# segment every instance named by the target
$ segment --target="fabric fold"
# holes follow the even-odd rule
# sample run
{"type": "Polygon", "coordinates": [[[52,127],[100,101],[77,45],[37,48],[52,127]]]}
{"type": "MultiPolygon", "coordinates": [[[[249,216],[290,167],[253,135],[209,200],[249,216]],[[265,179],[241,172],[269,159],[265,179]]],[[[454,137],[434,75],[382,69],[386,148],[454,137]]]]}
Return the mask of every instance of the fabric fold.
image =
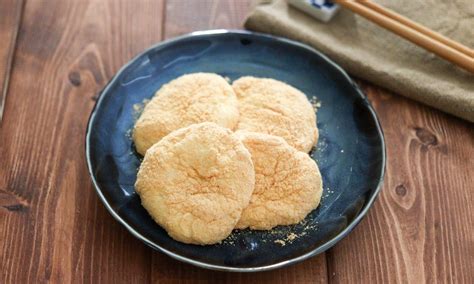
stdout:
{"type": "MultiPolygon", "coordinates": [[[[256,6],[246,20],[245,27],[251,30],[282,36],[306,43],[321,51],[345,69],[353,76],[361,78],[400,94],[474,123],[474,75],[440,58],[357,15],[343,9],[328,23],[323,23],[288,5],[285,0],[274,0],[256,6]]],[[[378,3],[472,48],[474,44],[474,6],[469,0],[453,1],[421,1],[403,0],[395,1],[379,0],[378,3]]]]}

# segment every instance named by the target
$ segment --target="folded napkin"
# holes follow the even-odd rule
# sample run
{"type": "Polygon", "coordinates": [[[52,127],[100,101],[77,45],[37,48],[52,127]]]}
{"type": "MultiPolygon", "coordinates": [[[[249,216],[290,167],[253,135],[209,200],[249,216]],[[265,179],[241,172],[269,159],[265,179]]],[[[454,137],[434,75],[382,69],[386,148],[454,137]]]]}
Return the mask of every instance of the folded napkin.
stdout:
{"type": "MultiPolygon", "coordinates": [[[[283,36],[307,43],[324,53],[354,76],[361,78],[405,96],[465,119],[474,122],[474,75],[438,57],[357,15],[343,8],[329,23],[323,23],[289,6],[285,0],[267,0],[256,6],[246,20],[245,27],[252,30],[283,36]]],[[[474,44],[474,6],[472,0],[443,1],[439,0],[399,0],[395,1],[379,0],[378,3],[472,48],[474,44]]]]}

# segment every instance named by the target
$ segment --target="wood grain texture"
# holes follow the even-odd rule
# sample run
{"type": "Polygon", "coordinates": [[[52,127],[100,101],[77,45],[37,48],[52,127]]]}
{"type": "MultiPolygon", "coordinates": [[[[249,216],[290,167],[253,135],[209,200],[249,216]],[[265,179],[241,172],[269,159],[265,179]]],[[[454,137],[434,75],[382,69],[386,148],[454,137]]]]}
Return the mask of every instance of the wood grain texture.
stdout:
{"type": "MultiPolygon", "coordinates": [[[[387,172],[383,191],[366,218],[350,235],[327,253],[290,267],[268,272],[249,274],[214,272],[181,263],[150,249],[133,237],[108,214],[93,190],[86,168],[84,156],[84,136],[86,124],[97,93],[120,67],[137,53],[155,42],[196,30],[216,28],[240,28],[252,0],[194,1],[178,0],[96,0],[64,1],[60,0],[26,0],[14,55],[4,119],[0,132],[0,283],[74,282],[105,283],[195,283],[328,283],[423,283],[470,283],[474,277],[474,270],[471,259],[474,252],[472,205],[474,177],[474,128],[468,123],[367,84],[362,83],[378,113],[384,129],[388,152],[387,172]]],[[[5,3],[16,4],[14,0],[0,0],[0,18],[5,3]]]]}
{"type": "Polygon", "coordinates": [[[112,218],[95,194],[88,176],[84,155],[84,134],[89,114],[94,104],[95,95],[119,68],[138,52],[161,39],[161,21],[163,13],[163,1],[151,0],[129,1],[101,0],[64,1],[60,0],[27,0],[15,55],[15,65],[12,71],[9,92],[9,97],[0,134],[0,237],[0,283],[33,283],[49,281],[57,283],[83,282],[106,283],[136,283],[150,280],[150,249],[137,240],[112,218]]]}
{"type": "Polygon", "coordinates": [[[170,38],[194,31],[214,29],[241,29],[243,25],[243,21],[250,10],[253,0],[203,0],[197,1],[175,0],[166,0],[166,20],[164,34],[164,38],[170,38]]]}
{"type": "Polygon", "coordinates": [[[2,116],[8,88],[9,77],[13,60],[13,56],[15,48],[17,35],[20,24],[23,5],[23,0],[0,0],[0,125],[1,127],[2,116]]]}
{"type": "Polygon", "coordinates": [[[474,252],[473,214],[474,156],[474,128],[469,123],[417,103],[366,84],[362,84],[377,112],[384,130],[387,146],[388,162],[384,188],[367,217],[350,235],[327,254],[330,282],[345,283],[471,283],[474,278],[474,269],[472,263],[474,252]]]}

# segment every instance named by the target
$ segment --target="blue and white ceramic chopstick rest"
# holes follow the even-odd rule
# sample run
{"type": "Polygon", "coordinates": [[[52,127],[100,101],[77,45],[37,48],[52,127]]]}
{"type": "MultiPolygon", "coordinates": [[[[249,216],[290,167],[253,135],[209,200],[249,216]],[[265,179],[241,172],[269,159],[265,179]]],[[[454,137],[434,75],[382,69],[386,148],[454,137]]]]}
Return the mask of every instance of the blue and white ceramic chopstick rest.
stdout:
{"type": "Polygon", "coordinates": [[[328,22],[336,13],[339,9],[339,5],[335,4],[330,1],[324,0],[288,0],[288,3],[294,7],[306,13],[319,20],[324,22],[328,22]]]}

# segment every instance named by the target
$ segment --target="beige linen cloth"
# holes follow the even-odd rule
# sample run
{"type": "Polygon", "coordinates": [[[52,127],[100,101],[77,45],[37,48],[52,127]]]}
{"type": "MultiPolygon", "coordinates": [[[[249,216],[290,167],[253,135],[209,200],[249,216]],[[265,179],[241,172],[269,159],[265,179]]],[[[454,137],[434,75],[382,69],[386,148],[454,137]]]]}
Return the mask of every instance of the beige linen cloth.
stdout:
{"type": "MultiPolygon", "coordinates": [[[[252,30],[283,36],[309,44],[324,53],[354,76],[361,78],[405,96],[465,119],[474,123],[474,75],[440,58],[349,11],[341,8],[337,15],[328,23],[323,23],[289,6],[285,0],[261,1],[255,7],[246,20],[245,27],[252,30]]],[[[376,2],[472,48],[474,44],[474,0],[399,0],[395,1],[380,0],[376,2]]]]}

